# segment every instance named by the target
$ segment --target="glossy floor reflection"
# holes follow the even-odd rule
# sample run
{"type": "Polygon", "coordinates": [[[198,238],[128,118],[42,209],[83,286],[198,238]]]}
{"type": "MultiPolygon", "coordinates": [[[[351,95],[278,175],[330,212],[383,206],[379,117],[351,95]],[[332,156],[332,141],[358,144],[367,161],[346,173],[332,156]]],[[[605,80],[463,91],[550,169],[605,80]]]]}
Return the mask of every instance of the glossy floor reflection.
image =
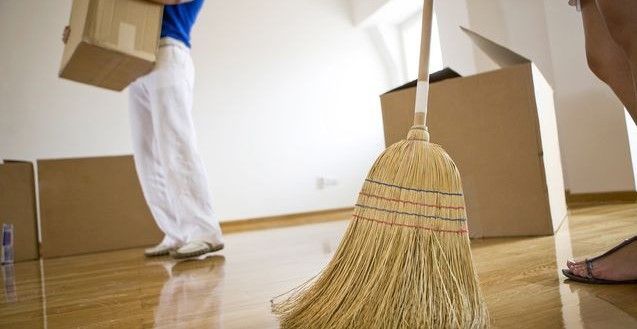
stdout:
{"type": "MultiPolygon", "coordinates": [[[[347,224],[343,221],[289,228],[229,235],[224,252],[194,261],[177,262],[170,259],[144,260],[139,249],[16,264],[2,268],[4,288],[0,290],[0,328],[240,328],[277,328],[277,321],[269,311],[269,300],[313,276],[327,262],[347,224]]],[[[637,328],[637,286],[593,286],[566,282],[558,270],[569,257],[592,255],[613,246],[623,239],[637,233],[637,205],[615,205],[574,210],[555,237],[474,240],[472,246],[495,328],[637,328]]]]}

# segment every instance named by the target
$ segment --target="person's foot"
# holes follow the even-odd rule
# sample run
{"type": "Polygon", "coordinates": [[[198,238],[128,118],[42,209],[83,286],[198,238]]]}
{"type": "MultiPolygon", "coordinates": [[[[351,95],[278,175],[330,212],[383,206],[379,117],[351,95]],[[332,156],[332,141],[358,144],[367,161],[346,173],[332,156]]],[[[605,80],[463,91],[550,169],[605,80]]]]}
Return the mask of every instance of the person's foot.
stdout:
{"type": "Polygon", "coordinates": [[[591,278],[613,281],[622,281],[637,280],[637,239],[633,239],[631,242],[605,256],[598,257],[592,260],[589,274],[589,266],[587,266],[586,260],[578,261],[568,261],[567,266],[573,274],[585,278],[591,278]]]}
{"type": "Polygon", "coordinates": [[[161,243],[153,247],[145,249],[144,254],[147,257],[157,257],[169,255],[170,253],[171,252],[177,249],[177,246],[173,245],[167,244],[164,242],[161,243]]]}
{"type": "Polygon", "coordinates": [[[171,253],[172,257],[176,259],[180,259],[194,257],[221,250],[224,248],[224,243],[219,243],[214,245],[210,243],[202,241],[192,241],[177,249],[171,253]]]}

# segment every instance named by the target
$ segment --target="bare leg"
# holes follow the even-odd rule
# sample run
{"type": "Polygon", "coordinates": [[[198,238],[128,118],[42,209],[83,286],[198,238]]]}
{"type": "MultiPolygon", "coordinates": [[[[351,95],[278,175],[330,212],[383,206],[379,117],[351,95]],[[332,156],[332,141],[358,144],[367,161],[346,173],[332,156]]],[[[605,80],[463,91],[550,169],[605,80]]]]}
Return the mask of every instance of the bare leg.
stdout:
{"type": "MultiPolygon", "coordinates": [[[[633,120],[637,123],[637,0],[581,0],[582,13],[586,42],[586,53],[589,67],[598,78],[608,84],[632,116],[633,120]]],[[[601,279],[620,281],[637,279],[637,241],[610,255],[594,261],[591,274],[596,278],[601,279]]],[[[566,264],[573,274],[584,277],[588,276],[588,270],[584,261],[570,262],[566,264]]]]}
{"type": "Polygon", "coordinates": [[[637,1],[631,0],[596,0],[598,8],[603,17],[611,36],[616,43],[624,52],[629,61],[633,82],[633,87],[637,96],[637,1]]]}
{"type": "MultiPolygon", "coordinates": [[[[611,35],[607,22],[599,9],[595,0],[583,0],[581,1],[586,43],[586,53],[589,66],[592,72],[601,80],[608,84],[620,100],[628,110],[632,117],[637,123],[637,92],[629,59],[626,52],[615,40],[611,35]]],[[[610,0],[617,2],[634,2],[634,0],[610,0]]],[[[637,31],[631,35],[636,36],[637,31]]],[[[607,0],[596,0],[600,2],[607,0]]]]}

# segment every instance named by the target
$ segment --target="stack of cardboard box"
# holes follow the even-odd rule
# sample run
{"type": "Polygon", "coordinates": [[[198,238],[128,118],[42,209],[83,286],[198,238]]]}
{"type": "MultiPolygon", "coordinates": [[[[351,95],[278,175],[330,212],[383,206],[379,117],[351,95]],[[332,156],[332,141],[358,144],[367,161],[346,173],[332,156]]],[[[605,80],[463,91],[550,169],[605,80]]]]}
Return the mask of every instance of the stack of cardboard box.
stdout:
{"type": "Polygon", "coordinates": [[[33,163],[25,161],[6,161],[0,165],[0,224],[13,224],[13,244],[14,258],[16,262],[36,259],[40,257],[47,258],[148,246],[161,241],[163,235],[156,225],[144,199],[137,177],[132,156],[104,157],[43,160],[37,160],[38,188],[37,193],[33,163]],[[39,197],[40,211],[40,228],[43,242],[38,243],[38,228],[36,206],[36,193],[39,197]]]}
{"type": "MultiPolygon", "coordinates": [[[[428,121],[432,142],[442,145],[455,161],[460,170],[464,187],[471,237],[492,237],[549,235],[555,232],[567,214],[564,186],[552,89],[538,68],[529,60],[473,32],[465,30],[474,42],[501,67],[496,70],[462,77],[449,70],[432,75],[428,121]]],[[[412,123],[415,99],[415,81],[383,94],[381,98],[386,144],[390,145],[405,137],[412,123]]]]}

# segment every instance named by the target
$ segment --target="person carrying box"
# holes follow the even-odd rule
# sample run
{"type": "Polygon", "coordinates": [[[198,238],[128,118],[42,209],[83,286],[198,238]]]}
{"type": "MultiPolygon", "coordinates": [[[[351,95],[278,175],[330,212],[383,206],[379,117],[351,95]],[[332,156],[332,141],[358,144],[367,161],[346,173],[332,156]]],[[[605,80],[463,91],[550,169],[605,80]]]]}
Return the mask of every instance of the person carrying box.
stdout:
{"type": "MultiPolygon", "coordinates": [[[[193,257],[223,249],[224,245],[220,225],[212,206],[206,170],[198,150],[192,114],[194,74],[194,68],[190,52],[190,33],[205,0],[146,0],[164,5],[160,45],[154,70],[131,83],[129,93],[129,107],[135,165],[146,201],[157,224],[165,235],[162,241],[154,247],[144,250],[147,257],[164,256],[170,254],[175,258],[193,257]]],[[[63,42],[67,42],[70,30],[68,26],[64,29],[63,42]]]]}

